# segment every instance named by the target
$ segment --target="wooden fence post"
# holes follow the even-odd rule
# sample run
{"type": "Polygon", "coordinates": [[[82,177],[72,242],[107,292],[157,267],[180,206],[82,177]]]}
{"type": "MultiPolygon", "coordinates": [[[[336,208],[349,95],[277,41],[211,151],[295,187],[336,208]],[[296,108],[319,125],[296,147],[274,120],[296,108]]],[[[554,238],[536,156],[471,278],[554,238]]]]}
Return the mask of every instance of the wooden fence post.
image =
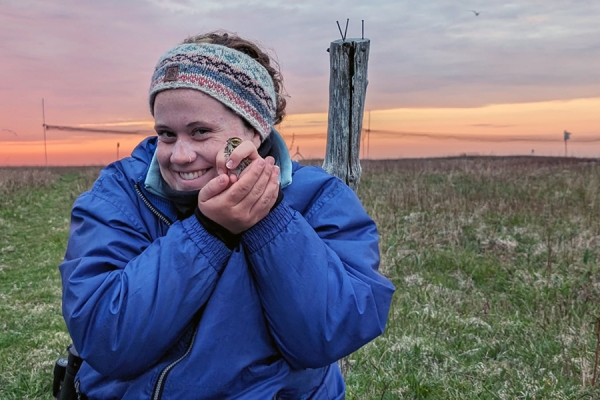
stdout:
{"type": "Polygon", "coordinates": [[[326,154],[322,167],[329,173],[338,177],[355,191],[357,191],[362,171],[359,160],[360,148],[360,140],[367,83],[367,73],[370,39],[341,39],[332,42],[329,49],[330,57],[330,90],[326,154]]]}

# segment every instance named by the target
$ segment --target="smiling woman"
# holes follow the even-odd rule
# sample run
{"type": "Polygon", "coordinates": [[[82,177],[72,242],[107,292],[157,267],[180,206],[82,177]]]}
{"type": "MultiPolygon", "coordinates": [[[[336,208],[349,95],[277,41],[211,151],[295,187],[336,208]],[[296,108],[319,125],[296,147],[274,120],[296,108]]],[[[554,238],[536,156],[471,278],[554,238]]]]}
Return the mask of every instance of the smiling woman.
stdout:
{"type": "Polygon", "coordinates": [[[91,190],[81,195],[73,205],[68,248],[60,268],[63,285],[63,314],[76,349],[84,360],[75,379],[79,397],[93,399],[186,398],[293,398],[344,399],[345,384],[337,362],[384,332],[394,287],[379,271],[378,230],[353,191],[318,167],[304,167],[292,162],[285,143],[273,125],[283,119],[285,108],[280,75],[267,54],[252,43],[234,35],[218,32],[191,38],[167,51],[158,61],[151,81],[149,101],[157,136],[143,140],[130,156],[105,168],[91,190]],[[237,142],[225,156],[225,149],[234,137],[237,142]],[[246,166],[240,174],[236,170],[243,162],[246,166]]]}
{"type": "MultiPolygon", "coordinates": [[[[157,146],[156,156],[162,176],[171,188],[182,191],[198,191],[219,174],[215,164],[218,156],[223,156],[224,143],[231,137],[238,137],[252,142],[250,160],[256,159],[261,141],[260,135],[229,108],[216,99],[197,90],[189,89],[174,89],[159,92],[154,103],[155,128],[159,138],[157,146]]],[[[219,157],[220,164],[224,164],[224,157],[219,157]]]]}

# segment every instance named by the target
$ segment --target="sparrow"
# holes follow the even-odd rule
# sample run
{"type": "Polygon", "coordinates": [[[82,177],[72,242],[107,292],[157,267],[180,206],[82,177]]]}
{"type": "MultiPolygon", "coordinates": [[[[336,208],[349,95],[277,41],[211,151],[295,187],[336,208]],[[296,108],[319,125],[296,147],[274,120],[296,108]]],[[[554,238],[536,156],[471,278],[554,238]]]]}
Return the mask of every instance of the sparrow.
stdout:
{"type": "MultiPolygon", "coordinates": [[[[233,150],[237,147],[242,143],[242,139],[236,137],[228,139],[224,150],[226,161],[228,160],[233,150]]],[[[229,171],[238,177],[245,168],[250,165],[251,161],[247,158],[244,158],[238,165],[237,167],[229,171]]]]}

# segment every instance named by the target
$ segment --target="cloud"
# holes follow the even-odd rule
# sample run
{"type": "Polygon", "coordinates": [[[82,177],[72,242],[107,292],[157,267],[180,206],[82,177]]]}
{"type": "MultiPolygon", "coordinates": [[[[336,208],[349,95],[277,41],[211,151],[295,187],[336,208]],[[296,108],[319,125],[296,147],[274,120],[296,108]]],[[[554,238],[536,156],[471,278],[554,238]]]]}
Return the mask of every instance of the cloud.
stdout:
{"type": "Polygon", "coordinates": [[[30,131],[39,130],[40,98],[47,99],[48,123],[74,125],[150,118],[147,106],[147,90],[153,67],[161,53],[188,35],[223,28],[257,41],[272,51],[282,68],[290,113],[327,112],[330,58],[326,50],[330,42],[340,38],[336,20],[344,28],[349,17],[348,37],[361,37],[363,19],[365,36],[371,40],[366,109],[409,107],[468,107],[489,104],[595,97],[600,93],[600,30],[597,23],[600,3],[554,0],[489,1],[485,2],[436,0],[318,1],[290,2],[282,0],[255,1],[135,0],[122,1],[112,0],[85,1],[73,0],[7,0],[0,3],[0,51],[3,55],[0,76],[9,77],[0,84],[0,120],[18,118],[17,125],[28,124],[30,131]],[[476,17],[470,9],[482,12],[476,17]],[[36,128],[29,121],[37,118],[36,128]]]}
{"type": "Polygon", "coordinates": [[[481,123],[477,124],[472,124],[468,126],[478,127],[495,128],[504,128],[513,127],[516,125],[506,124],[500,124],[484,123],[481,123]]]}

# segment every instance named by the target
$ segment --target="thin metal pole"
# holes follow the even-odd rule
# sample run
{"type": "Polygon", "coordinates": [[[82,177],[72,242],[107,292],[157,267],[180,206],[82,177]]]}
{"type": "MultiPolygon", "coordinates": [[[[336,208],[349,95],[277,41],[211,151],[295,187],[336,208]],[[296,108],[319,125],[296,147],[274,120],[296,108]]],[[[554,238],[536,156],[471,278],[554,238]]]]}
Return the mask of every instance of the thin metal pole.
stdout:
{"type": "Polygon", "coordinates": [[[365,135],[361,135],[361,147],[362,159],[364,160],[366,157],[366,142],[367,130],[363,128],[364,134],[365,135]]]}
{"type": "Polygon", "coordinates": [[[369,159],[370,141],[370,130],[371,112],[369,109],[368,118],[369,116],[368,120],[367,139],[367,159],[369,159]]]}
{"type": "Polygon", "coordinates": [[[344,34],[342,32],[341,28],[339,24],[339,21],[336,21],[340,34],[342,38],[342,40],[345,40],[344,34]]]}
{"type": "Polygon", "coordinates": [[[43,128],[44,144],[45,164],[46,168],[48,165],[47,151],[46,136],[46,132],[45,113],[44,100],[42,97],[42,103],[43,123],[43,128]]]}
{"type": "Polygon", "coordinates": [[[345,40],[347,33],[348,26],[349,22],[349,18],[347,18],[347,20],[344,34],[343,39],[345,40]]]}

